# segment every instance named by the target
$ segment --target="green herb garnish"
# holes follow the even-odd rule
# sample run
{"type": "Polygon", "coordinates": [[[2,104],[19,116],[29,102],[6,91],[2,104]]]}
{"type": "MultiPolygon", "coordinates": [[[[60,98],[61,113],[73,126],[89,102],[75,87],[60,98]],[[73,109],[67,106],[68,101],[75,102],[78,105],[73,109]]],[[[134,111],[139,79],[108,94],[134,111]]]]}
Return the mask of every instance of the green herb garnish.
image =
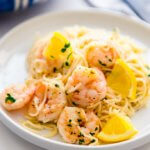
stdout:
{"type": "Polygon", "coordinates": [[[52,58],[54,58],[54,56],[49,56],[52,58]]]}
{"type": "Polygon", "coordinates": [[[81,119],[77,119],[78,123],[79,122],[83,121],[81,119]]]}
{"type": "Polygon", "coordinates": [[[5,99],[6,104],[8,102],[14,103],[15,101],[16,103],[16,99],[13,97],[8,93],[6,98],[5,99]]]}
{"type": "Polygon", "coordinates": [[[108,62],[112,62],[112,59],[109,58],[108,60],[110,61],[108,62]]]}
{"type": "Polygon", "coordinates": [[[69,62],[67,60],[65,63],[66,66],[69,66],[69,62]]]}
{"type": "Polygon", "coordinates": [[[55,84],[55,87],[59,87],[59,85],[57,84],[55,84]]]}
{"type": "Polygon", "coordinates": [[[148,77],[150,77],[150,74],[148,74],[148,77]]]}
{"type": "Polygon", "coordinates": [[[68,48],[70,47],[70,43],[66,43],[62,49],[61,48],[61,52],[63,52],[64,53],[67,49],[68,48]]]}
{"type": "Polygon", "coordinates": [[[106,64],[101,62],[102,61],[98,60],[99,64],[103,66],[106,66],[106,64]]]}
{"type": "Polygon", "coordinates": [[[79,144],[81,144],[85,142],[84,139],[79,139],[79,144]]]}
{"type": "Polygon", "coordinates": [[[96,132],[98,129],[98,127],[96,127],[95,130],[96,132]]]}
{"type": "Polygon", "coordinates": [[[71,126],[73,125],[69,124],[66,126],[73,127],[71,126]]]}
{"type": "Polygon", "coordinates": [[[67,61],[69,59],[72,54],[72,51],[67,57],[67,61]]]}
{"type": "Polygon", "coordinates": [[[92,138],[91,143],[93,143],[97,140],[93,139],[92,138]]]}
{"type": "Polygon", "coordinates": [[[76,106],[78,105],[74,102],[71,103],[76,106]]]}
{"type": "Polygon", "coordinates": [[[91,132],[90,133],[91,136],[95,135],[95,133],[91,132]]]}
{"type": "Polygon", "coordinates": [[[54,74],[57,70],[57,68],[55,66],[53,69],[54,74]]]}
{"type": "Polygon", "coordinates": [[[112,62],[112,58],[111,60],[107,55],[105,57],[107,58],[109,62],[112,62]]]}
{"type": "Polygon", "coordinates": [[[84,137],[84,135],[80,132],[78,136],[79,137],[84,137]]]}

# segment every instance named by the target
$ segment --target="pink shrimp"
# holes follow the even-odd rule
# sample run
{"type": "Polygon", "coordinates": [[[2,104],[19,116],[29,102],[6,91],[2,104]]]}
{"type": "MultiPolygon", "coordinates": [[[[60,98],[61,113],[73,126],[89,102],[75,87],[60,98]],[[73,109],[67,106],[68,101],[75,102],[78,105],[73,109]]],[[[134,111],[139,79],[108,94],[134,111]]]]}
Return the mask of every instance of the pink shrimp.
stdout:
{"type": "Polygon", "coordinates": [[[65,107],[65,108],[61,114],[57,123],[57,126],[60,134],[66,142],[74,144],[87,145],[92,144],[96,145],[98,141],[96,137],[96,134],[99,132],[100,128],[100,121],[98,117],[91,111],[85,112],[84,109],[76,107],[65,107]]]}
{"type": "Polygon", "coordinates": [[[12,85],[4,90],[0,95],[1,101],[2,99],[2,104],[7,110],[12,111],[10,110],[15,110],[23,108],[32,98],[34,94],[35,90],[35,87],[32,85],[28,86],[25,84],[21,84],[23,85],[12,85]]]}
{"type": "Polygon", "coordinates": [[[66,85],[66,92],[68,100],[72,102],[72,104],[85,108],[86,108],[95,104],[105,97],[106,93],[106,81],[103,73],[97,69],[95,68],[89,68],[81,66],[78,66],[73,72],[71,76],[69,78],[66,85]]]}

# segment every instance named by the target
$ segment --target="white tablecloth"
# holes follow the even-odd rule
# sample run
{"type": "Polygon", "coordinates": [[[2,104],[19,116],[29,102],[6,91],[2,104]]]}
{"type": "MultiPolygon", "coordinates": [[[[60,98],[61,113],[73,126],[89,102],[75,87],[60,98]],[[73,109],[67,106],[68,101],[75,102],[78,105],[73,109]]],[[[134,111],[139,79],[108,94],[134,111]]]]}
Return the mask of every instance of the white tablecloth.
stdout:
{"type": "MultiPolygon", "coordinates": [[[[80,9],[83,9],[88,7],[87,3],[83,0],[49,0],[47,1],[49,2],[38,5],[38,4],[27,10],[21,11],[23,12],[18,12],[6,14],[0,14],[0,37],[1,37],[12,28],[21,22],[28,19],[32,17],[49,11],[60,10],[80,9]]],[[[0,122],[0,150],[41,150],[45,150],[43,149],[38,147],[24,140],[13,133],[8,129],[0,122]]],[[[150,144],[148,144],[135,150],[150,150],[150,144]]]]}

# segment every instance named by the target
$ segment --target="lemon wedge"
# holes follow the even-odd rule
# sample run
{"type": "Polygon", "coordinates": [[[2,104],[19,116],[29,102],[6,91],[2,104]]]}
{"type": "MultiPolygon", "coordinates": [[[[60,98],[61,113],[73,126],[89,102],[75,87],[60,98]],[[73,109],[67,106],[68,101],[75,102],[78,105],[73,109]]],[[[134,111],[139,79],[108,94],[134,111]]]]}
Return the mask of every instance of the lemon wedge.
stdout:
{"type": "Polygon", "coordinates": [[[108,121],[102,130],[97,136],[98,138],[104,142],[110,142],[108,143],[118,142],[130,139],[131,138],[138,132],[132,124],[129,118],[121,114],[114,114],[108,121]]]}
{"type": "Polygon", "coordinates": [[[108,76],[107,81],[108,86],[112,88],[114,90],[121,94],[124,97],[122,98],[128,97],[133,101],[136,97],[136,93],[137,85],[136,78],[133,71],[130,68],[123,60],[119,59],[118,60],[117,58],[116,63],[110,75],[108,76]]]}
{"type": "Polygon", "coordinates": [[[43,53],[44,57],[48,59],[48,60],[51,59],[67,59],[67,57],[70,57],[71,59],[72,49],[72,48],[69,41],[68,42],[67,38],[60,33],[58,32],[54,32],[53,35],[50,40],[48,44],[43,53]]]}

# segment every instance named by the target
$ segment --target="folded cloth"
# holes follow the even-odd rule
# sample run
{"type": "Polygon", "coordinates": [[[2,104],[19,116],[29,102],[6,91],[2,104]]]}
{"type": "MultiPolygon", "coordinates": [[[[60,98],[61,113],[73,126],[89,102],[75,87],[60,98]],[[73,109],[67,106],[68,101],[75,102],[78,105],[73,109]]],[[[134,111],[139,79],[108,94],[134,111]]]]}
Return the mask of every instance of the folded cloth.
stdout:
{"type": "Polygon", "coordinates": [[[128,15],[133,16],[139,17],[139,18],[144,20],[148,22],[150,22],[150,0],[103,0],[105,1],[97,0],[87,0],[87,1],[91,6],[105,9],[120,11],[121,12],[128,15]]]}
{"type": "Polygon", "coordinates": [[[134,11],[137,15],[138,16],[142,19],[150,23],[150,0],[124,0],[133,11],[134,9],[134,11]]]}
{"type": "Polygon", "coordinates": [[[18,10],[19,9],[23,9],[27,7],[29,7],[34,3],[45,1],[46,0],[0,0],[0,12],[11,11],[18,10]]]}
{"type": "Polygon", "coordinates": [[[134,16],[136,15],[133,10],[129,7],[128,6],[128,5],[121,0],[103,0],[105,1],[97,0],[87,0],[87,1],[91,6],[96,7],[102,8],[105,9],[120,11],[121,12],[128,15],[134,15],[134,16]]]}

